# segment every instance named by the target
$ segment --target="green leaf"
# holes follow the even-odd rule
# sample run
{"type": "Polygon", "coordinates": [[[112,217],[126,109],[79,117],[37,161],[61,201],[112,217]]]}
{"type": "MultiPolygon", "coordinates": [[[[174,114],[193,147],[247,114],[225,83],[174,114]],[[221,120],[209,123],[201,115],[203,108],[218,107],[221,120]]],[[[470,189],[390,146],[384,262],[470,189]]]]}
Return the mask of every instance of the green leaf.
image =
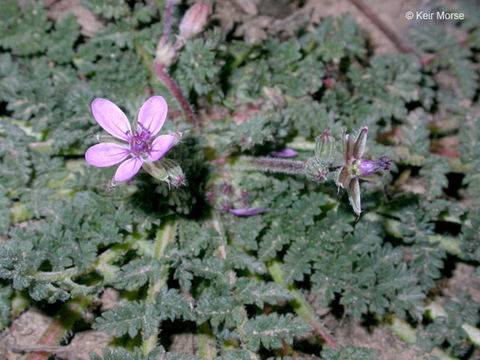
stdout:
{"type": "Polygon", "coordinates": [[[245,346],[252,351],[257,351],[261,343],[266,349],[277,349],[282,347],[282,339],[288,344],[292,344],[295,336],[303,336],[311,331],[311,327],[298,318],[294,318],[289,315],[279,315],[274,313],[267,315],[260,315],[248,320],[244,325],[245,337],[245,346]]]}
{"type": "Polygon", "coordinates": [[[115,336],[120,337],[126,334],[132,338],[136,337],[138,333],[141,333],[143,340],[151,336],[153,331],[158,325],[161,319],[157,312],[154,304],[148,304],[143,301],[132,301],[124,304],[120,304],[114,307],[113,309],[103,313],[101,317],[98,317],[92,327],[98,331],[102,331],[115,336]]]}

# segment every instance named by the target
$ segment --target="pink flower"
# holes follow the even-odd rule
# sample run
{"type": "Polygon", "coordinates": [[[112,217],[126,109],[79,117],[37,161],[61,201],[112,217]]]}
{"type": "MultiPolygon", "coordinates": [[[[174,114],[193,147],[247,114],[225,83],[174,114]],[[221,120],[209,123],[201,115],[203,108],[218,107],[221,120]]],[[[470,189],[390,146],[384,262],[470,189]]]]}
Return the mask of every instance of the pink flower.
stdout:
{"type": "Polygon", "coordinates": [[[90,147],[85,154],[86,161],[91,165],[98,167],[108,167],[121,163],[114,176],[114,181],[123,182],[129,180],[138,172],[144,161],[154,162],[158,160],[175,145],[176,137],[172,135],[161,135],[154,138],[164,124],[168,110],[168,106],[164,98],[160,96],[153,96],[146,101],[139,110],[137,127],[133,132],[126,116],[118,106],[108,100],[101,98],[95,98],[91,105],[94,118],[103,129],[116,138],[122,141],[122,143],[105,142],[90,147]]]}

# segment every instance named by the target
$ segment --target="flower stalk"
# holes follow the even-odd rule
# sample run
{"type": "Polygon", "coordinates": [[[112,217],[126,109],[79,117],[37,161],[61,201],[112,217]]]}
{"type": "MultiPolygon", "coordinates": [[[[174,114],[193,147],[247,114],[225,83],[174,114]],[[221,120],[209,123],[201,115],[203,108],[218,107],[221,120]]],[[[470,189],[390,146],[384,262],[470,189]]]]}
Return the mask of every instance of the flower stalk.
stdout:
{"type": "Polygon", "coordinates": [[[304,163],[301,161],[267,157],[260,157],[240,156],[232,160],[231,158],[228,166],[234,170],[247,171],[254,171],[289,174],[294,175],[300,175],[304,173],[304,163]]]}
{"type": "Polygon", "coordinates": [[[158,78],[165,86],[176,99],[185,117],[189,123],[193,126],[195,130],[199,130],[199,125],[195,114],[190,104],[184,96],[180,89],[174,80],[167,73],[165,65],[161,63],[156,61],[153,66],[154,71],[158,78]]]}

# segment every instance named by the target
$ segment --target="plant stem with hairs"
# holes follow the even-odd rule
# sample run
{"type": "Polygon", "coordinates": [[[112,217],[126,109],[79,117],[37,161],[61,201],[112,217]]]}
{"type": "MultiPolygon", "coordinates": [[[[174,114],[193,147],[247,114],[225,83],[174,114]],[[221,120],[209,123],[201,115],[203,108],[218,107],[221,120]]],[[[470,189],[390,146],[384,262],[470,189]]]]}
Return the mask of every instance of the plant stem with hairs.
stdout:
{"type": "Polygon", "coordinates": [[[153,67],[155,73],[158,78],[165,86],[176,99],[185,117],[189,123],[193,125],[194,129],[198,130],[199,128],[198,122],[195,114],[194,113],[193,109],[188,101],[184,96],[180,89],[174,80],[167,73],[165,65],[156,61],[153,67]]]}

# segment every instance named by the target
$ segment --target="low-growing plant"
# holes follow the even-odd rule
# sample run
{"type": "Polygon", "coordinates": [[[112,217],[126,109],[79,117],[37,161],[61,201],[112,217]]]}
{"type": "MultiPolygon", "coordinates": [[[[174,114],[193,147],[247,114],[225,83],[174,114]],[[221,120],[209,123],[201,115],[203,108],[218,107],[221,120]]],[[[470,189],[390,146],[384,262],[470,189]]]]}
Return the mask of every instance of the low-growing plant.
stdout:
{"type": "Polygon", "coordinates": [[[460,8],[470,15],[463,21],[413,27],[410,39],[423,58],[407,54],[373,54],[364,31],[347,15],[323,18],[312,30],[298,29],[295,34],[249,43],[209,21],[216,4],[200,1],[189,8],[172,0],[152,2],[82,0],[81,6],[101,19],[99,32],[87,37],[73,14],[52,20],[41,2],[6,0],[0,13],[0,329],[7,329],[23,310],[35,307],[55,318],[39,344],[6,344],[6,350],[29,352],[28,360],[60,356],[61,341],[91,328],[113,336],[109,347],[92,360],[202,359],[381,359],[379,350],[343,345],[331,325],[345,320],[386,325],[423,359],[472,359],[480,353],[479,300],[466,291],[453,294],[441,291],[459,263],[478,268],[480,260],[480,128],[478,94],[479,35],[478,7],[460,8]],[[196,352],[185,354],[169,351],[173,336],[187,332],[195,334],[196,352]],[[109,310],[101,311],[99,302],[106,290],[114,289],[120,299],[109,310]]]}

